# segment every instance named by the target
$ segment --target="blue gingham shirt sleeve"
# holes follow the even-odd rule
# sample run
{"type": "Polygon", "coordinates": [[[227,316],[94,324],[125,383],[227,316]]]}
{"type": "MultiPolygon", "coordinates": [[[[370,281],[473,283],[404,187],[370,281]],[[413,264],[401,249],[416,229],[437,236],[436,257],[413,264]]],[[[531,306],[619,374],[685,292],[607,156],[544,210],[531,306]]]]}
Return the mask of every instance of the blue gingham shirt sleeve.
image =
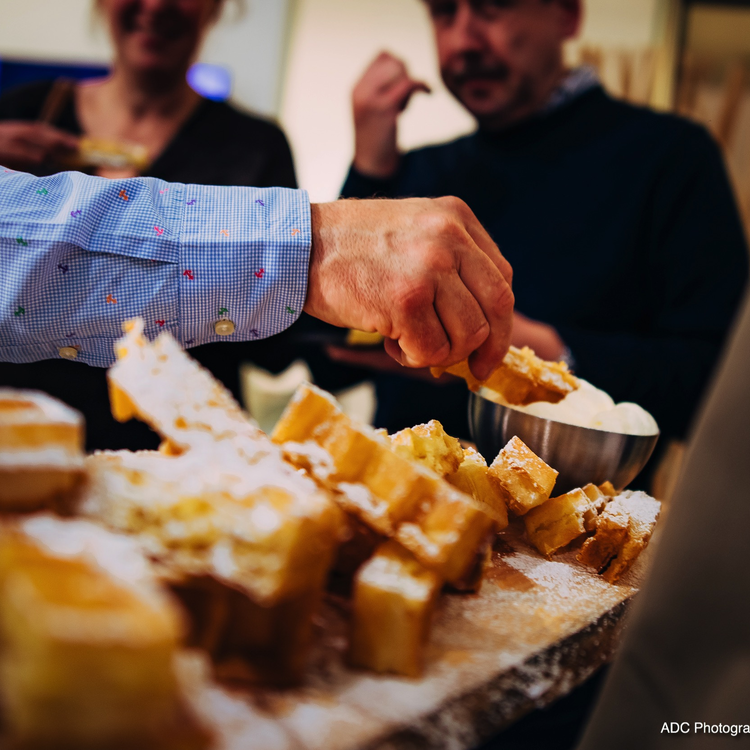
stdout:
{"type": "Polygon", "coordinates": [[[168,330],[185,348],[215,341],[257,340],[281,332],[298,318],[305,302],[311,239],[309,196],[303,191],[278,188],[217,187],[169,183],[153,178],[110,180],[70,171],[40,178],[0,167],[0,361],[27,362],[64,356],[96,366],[109,366],[114,360],[114,346],[125,320],[142,316],[148,337],[168,330]]]}

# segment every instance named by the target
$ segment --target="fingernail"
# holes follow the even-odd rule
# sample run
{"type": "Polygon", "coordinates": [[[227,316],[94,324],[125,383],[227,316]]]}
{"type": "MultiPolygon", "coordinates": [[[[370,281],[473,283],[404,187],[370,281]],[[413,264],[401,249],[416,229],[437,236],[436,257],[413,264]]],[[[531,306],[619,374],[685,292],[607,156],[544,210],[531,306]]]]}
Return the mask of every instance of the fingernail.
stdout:
{"type": "Polygon", "coordinates": [[[494,369],[490,366],[485,364],[481,364],[477,365],[470,362],[470,369],[472,373],[478,380],[483,381],[487,380],[491,374],[494,369]]]}

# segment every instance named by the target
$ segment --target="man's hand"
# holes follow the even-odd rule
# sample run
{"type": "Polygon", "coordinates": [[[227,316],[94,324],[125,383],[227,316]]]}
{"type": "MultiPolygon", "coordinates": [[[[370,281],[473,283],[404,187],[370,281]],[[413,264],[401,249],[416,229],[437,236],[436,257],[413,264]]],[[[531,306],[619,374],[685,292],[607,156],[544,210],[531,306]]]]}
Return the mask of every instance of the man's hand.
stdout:
{"type": "Polygon", "coordinates": [[[455,197],[432,199],[344,201],[312,205],[312,247],[306,312],[335,325],[379,332],[386,337],[386,352],[400,363],[409,367],[448,366],[468,357],[475,376],[483,380],[499,365],[510,344],[513,303],[511,267],[466,204],[455,197]]]}
{"type": "Polygon", "coordinates": [[[49,161],[57,161],[76,152],[78,148],[78,139],[74,136],[45,123],[20,121],[0,121],[0,164],[20,170],[30,169],[49,161]]]}
{"type": "Polygon", "coordinates": [[[530,346],[540,358],[550,361],[558,361],[564,354],[566,348],[565,344],[554,327],[531,319],[515,311],[513,317],[513,326],[511,344],[517,347],[530,346]]]}
{"type": "Polygon", "coordinates": [[[397,144],[397,117],[404,110],[413,94],[419,91],[430,93],[429,87],[423,82],[411,79],[403,62],[384,51],[373,62],[353,90],[353,106],[355,129],[355,151],[354,166],[360,172],[371,177],[384,178],[392,176],[398,167],[399,156],[397,144]]]}

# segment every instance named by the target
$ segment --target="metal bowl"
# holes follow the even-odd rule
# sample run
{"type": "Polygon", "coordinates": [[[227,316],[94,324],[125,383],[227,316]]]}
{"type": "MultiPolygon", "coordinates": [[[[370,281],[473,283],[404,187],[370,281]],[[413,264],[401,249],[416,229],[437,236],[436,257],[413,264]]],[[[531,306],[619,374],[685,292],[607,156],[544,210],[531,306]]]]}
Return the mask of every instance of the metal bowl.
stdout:
{"type": "Polygon", "coordinates": [[[531,415],[496,403],[472,392],[469,403],[469,420],[472,437],[480,453],[490,462],[513,436],[518,436],[526,445],[559,473],[555,489],[556,496],[589,483],[599,484],[608,480],[619,490],[628,486],[644,467],[651,455],[659,438],[659,434],[648,436],[626,435],[556,422],[531,415]]]}

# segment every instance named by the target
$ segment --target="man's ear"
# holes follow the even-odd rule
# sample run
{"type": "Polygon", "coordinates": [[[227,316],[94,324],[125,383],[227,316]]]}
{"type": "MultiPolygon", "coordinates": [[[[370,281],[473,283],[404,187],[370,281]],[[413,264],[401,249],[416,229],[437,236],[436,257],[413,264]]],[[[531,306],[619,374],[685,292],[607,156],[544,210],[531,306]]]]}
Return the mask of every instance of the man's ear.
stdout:
{"type": "Polygon", "coordinates": [[[560,24],[561,38],[568,39],[575,37],[578,33],[582,24],[583,14],[583,0],[553,0],[557,5],[560,10],[560,24]]]}

